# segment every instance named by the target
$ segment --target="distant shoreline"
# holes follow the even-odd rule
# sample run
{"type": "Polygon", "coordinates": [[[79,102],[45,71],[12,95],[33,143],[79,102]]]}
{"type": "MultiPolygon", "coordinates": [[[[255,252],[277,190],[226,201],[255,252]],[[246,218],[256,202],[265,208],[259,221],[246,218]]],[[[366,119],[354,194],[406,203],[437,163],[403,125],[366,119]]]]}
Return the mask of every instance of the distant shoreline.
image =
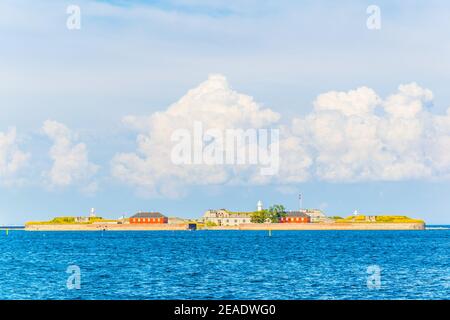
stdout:
{"type": "Polygon", "coordinates": [[[25,226],[0,226],[0,230],[24,230],[25,228],[25,226]]]}

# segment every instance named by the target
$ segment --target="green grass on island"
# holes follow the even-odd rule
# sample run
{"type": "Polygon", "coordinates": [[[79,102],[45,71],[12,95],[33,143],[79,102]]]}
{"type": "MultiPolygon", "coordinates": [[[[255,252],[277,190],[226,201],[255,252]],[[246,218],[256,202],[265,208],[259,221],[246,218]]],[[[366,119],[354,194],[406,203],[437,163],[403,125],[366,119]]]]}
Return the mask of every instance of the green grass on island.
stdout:
{"type": "Polygon", "coordinates": [[[374,223],[424,223],[424,221],[419,219],[415,219],[405,216],[396,216],[386,215],[374,216],[359,215],[355,216],[351,216],[344,218],[339,217],[335,217],[334,220],[337,223],[365,223],[369,222],[374,223]],[[369,217],[372,217],[376,220],[370,220],[369,217]]]}
{"type": "Polygon", "coordinates": [[[34,221],[26,222],[26,225],[35,225],[56,224],[91,224],[99,222],[117,222],[117,220],[108,219],[104,219],[101,217],[92,217],[88,218],[88,221],[84,221],[82,222],[78,221],[75,217],[68,216],[66,217],[56,217],[53,219],[49,221],[34,221]]]}

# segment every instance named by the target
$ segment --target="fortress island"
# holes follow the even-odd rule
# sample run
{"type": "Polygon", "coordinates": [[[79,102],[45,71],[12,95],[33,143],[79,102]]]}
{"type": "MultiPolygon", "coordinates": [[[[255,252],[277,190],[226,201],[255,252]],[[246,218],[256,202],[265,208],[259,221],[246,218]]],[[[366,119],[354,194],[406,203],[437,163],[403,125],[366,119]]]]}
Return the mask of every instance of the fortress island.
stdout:
{"type": "Polygon", "coordinates": [[[107,219],[97,216],[93,208],[88,216],[68,216],[56,217],[48,221],[30,221],[25,224],[25,230],[30,231],[138,231],[215,230],[425,230],[425,224],[423,220],[415,219],[400,215],[387,215],[361,214],[356,211],[351,215],[346,217],[334,216],[327,217],[321,209],[303,209],[291,211],[287,210],[281,205],[274,205],[267,209],[263,209],[262,201],[258,201],[255,211],[232,211],[225,209],[208,209],[200,219],[189,219],[174,217],[168,217],[157,211],[139,212],[128,218],[123,216],[118,219],[107,219]]]}

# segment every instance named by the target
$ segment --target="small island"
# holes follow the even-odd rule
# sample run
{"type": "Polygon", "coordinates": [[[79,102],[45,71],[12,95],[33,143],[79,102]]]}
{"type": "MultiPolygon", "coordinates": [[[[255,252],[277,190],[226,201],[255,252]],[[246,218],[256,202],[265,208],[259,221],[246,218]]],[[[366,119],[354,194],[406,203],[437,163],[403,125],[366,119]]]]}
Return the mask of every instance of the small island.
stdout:
{"type": "Polygon", "coordinates": [[[286,210],[283,205],[273,205],[267,209],[263,208],[260,200],[255,211],[232,211],[225,209],[208,209],[200,219],[187,219],[175,217],[168,217],[159,212],[154,211],[144,212],[139,212],[128,218],[123,216],[118,219],[106,219],[95,214],[95,210],[91,209],[89,216],[66,216],[56,217],[48,221],[30,221],[25,224],[25,230],[30,231],[126,231],[211,230],[425,230],[425,221],[398,215],[372,215],[360,214],[356,211],[350,216],[345,217],[335,216],[327,217],[324,212],[318,209],[302,209],[294,211],[286,210]]]}

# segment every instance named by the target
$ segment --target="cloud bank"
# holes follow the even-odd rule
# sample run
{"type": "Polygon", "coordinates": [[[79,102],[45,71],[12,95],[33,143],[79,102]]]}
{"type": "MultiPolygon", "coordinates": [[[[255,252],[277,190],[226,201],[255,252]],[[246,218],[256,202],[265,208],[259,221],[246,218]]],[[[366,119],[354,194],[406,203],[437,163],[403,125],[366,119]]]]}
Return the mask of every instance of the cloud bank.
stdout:
{"type": "Polygon", "coordinates": [[[450,175],[450,108],[444,116],[431,113],[433,95],[431,91],[413,83],[399,86],[398,91],[383,99],[371,88],[362,87],[346,92],[331,91],[318,96],[314,102],[312,111],[303,117],[297,117],[286,123],[281,121],[281,116],[271,109],[262,107],[251,97],[232,90],[223,75],[211,75],[208,80],[191,90],[178,101],[163,111],[146,116],[127,116],[122,120],[126,125],[138,132],[136,152],[118,153],[111,162],[111,174],[119,180],[135,187],[140,191],[149,195],[180,196],[189,186],[202,185],[233,185],[238,184],[261,185],[267,184],[288,185],[313,180],[340,182],[371,181],[393,181],[413,179],[447,179],[450,175]],[[200,121],[205,127],[223,130],[230,128],[279,128],[281,133],[280,150],[280,170],[277,175],[263,177],[250,165],[236,166],[199,164],[195,165],[174,165],[170,160],[170,153],[173,146],[170,135],[179,128],[192,128],[194,121],[200,121]]]}
{"type": "MultiPolygon", "coordinates": [[[[166,109],[149,115],[123,117],[123,123],[137,134],[135,151],[116,153],[110,162],[111,176],[119,182],[133,187],[142,194],[150,196],[177,197],[184,195],[192,186],[272,185],[281,190],[289,190],[297,184],[308,181],[347,182],[424,180],[446,180],[450,178],[450,108],[443,114],[433,114],[433,92],[414,83],[400,85],[394,93],[382,98],[371,88],[361,87],[345,92],[331,91],[316,96],[310,114],[283,120],[279,113],[258,103],[250,96],[233,90],[223,75],[215,74],[196,87],[190,90],[180,99],[166,109]],[[274,175],[260,175],[260,165],[248,164],[210,164],[206,163],[186,164],[175,164],[171,157],[174,146],[173,133],[180,129],[191,129],[200,122],[205,132],[212,130],[225,131],[231,129],[278,129],[280,133],[279,150],[279,171],[274,175]]],[[[47,185],[53,188],[75,186],[88,193],[97,191],[96,175],[100,167],[90,161],[86,144],[78,141],[77,135],[65,125],[56,121],[46,120],[42,128],[44,134],[54,142],[49,151],[51,162],[48,169],[39,169],[47,185]]],[[[0,133],[0,185],[17,183],[29,161],[30,155],[19,148],[15,127],[0,133]]],[[[205,145],[212,145],[218,140],[212,135],[206,135],[205,145]]],[[[241,147],[246,148],[253,143],[248,141],[241,147]]]]}

